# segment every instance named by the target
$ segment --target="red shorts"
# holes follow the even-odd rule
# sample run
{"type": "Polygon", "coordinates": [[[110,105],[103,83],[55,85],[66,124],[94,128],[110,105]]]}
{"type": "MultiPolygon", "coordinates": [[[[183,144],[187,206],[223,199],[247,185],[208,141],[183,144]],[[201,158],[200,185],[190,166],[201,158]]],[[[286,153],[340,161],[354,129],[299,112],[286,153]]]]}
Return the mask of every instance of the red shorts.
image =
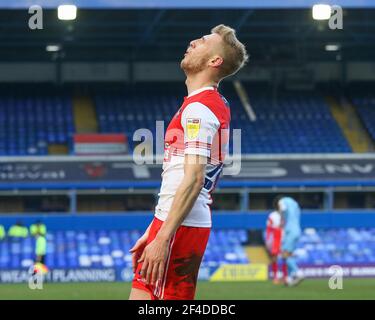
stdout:
{"type": "MultiPolygon", "coordinates": [[[[163,278],[157,282],[154,286],[145,284],[141,278],[140,273],[142,267],[142,263],[138,263],[132,284],[132,287],[149,292],[152,300],[190,300],[194,299],[199,269],[208,240],[210,232],[210,228],[180,226],[170,241],[168,255],[163,278]]],[[[147,244],[151,242],[155,237],[163,223],[163,222],[155,217],[150,228],[147,244]]]]}
{"type": "Polygon", "coordinates": [[[278,233],[274,233],[274,237],[272,243],[270,253],[272,255],[279,255],[281,251],[281,234],[279,235],[278,233]]]}

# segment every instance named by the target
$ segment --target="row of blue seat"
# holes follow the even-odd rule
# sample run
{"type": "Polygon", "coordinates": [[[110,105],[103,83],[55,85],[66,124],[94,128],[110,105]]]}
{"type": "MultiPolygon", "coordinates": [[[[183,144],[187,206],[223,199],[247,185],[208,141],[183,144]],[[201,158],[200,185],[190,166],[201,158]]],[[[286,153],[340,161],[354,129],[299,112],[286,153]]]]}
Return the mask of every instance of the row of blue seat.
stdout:
{"type": "MultiPolygon", "coordinates": [[[[113,266],[126,267],[131,267],[131,256],[128,251],[141,235],[140,231],[119,231],[115,230],[109,231],[58,231],[47,234],[48,245],[47,250],[46,263],[49,268],[107,267],[113,266]]],[[[364,264],[370,265],[375,263],[375,228],[357,229],[353,228],[345,229],[318,229],[308,228],[303,231],[295,254],[299,263],[303,265],[364,264]]],[[[223,264],[244,264],[249,263],[243,244],[247,243],[248,235],[246,230],[212,230],[202,265],[214,267],[223,264]]],[[[34,252],[35,240],[31,238],[27,238],[17,241],[0,241],[0,269],[28,268],[35,259],[34,252]]]]}
{"type": "Polygon", "coordinates": [[[369,133],[371,137],[375,140],[375,95],[373,92],[369,92],[365,95],[362,95],[354,94],[353,101],[357,108],[360,117],[369,133]]]}
{"type": "Polygon", "coordinates": [[[10,93],[3,93],[0,98],[0,137],[2,137],[0,144],[0,155],[14,155],[18,156],[31,155],[48,155],[48,144],[67,144],[75,131],[73,117],[71,97],[67,94],[53,93],[48,95],[44,94],[30,93],[17,95],[10,93]]]}
{"type": "MultiPolygon", "coordinates": [[[[317,92],[282,92],[276,97],[270,96],[265,88],[255,89],[251,86],[246,86],[252,106],[257,117],[257,121],[250,121],[239,100],[233,90],[224,90],[230,103],[232,116],[231,129],[242,129],[242,153],[278,153],[335,152],[344,153],[351,152],[351,148],[334,119],[326,102],[317,92]]],[[[8,94],[3,92],[0,98],[0,135],[6,143],[0,144],[0,154],[46,154],[45,144],[62,143],[72,146],[71,140],[75,130],[72,108],[71,96],[67,93],[46,95],[31,94],[18,96],[8,94]]],[[[132,137],[134,131],[140,128],[155,130],[155,120],[164,120],[166,126],[183,102],[184,91],[182,86],[158,84],[143,84],[132,89],[128,87],[108,90],[97,90],[93,94],[100,131],[113,133],[122,132],[132,137]]],[[[370,134],[375,138],[374,112],[375,98],[370,95],[358,95],[354,99],[354,103],[358,106],[358,110],[370,134]]],[[[135,147],[132,142],[129,149],[135,147]]]]}
{"type": "MultiPolygon", "coordinates": [[[[126,266],[131,267],[131,257],[129,250],[141,235],[140,231],[106,231],[61,231],[47,234],[48,245],[47,248],[46,263],[49,268],[105,267],[116,266],[122,267],[126,266]]],[[[245,252],[241,244],[247,241],[247,234],[245,230],[236,231],[232,230],[222,230],[218,231],[212,231],[203,262],[203,265],[212,266],[216,266],[223,263],[248,263],[249,261],[245,252]]],[[[0,242],[0,269],[6,269],[25,268],[30,266],[33,262],[35,258],[34,252],[35,240],[32,238],[27,238],[16,241],[6,241],[0,242]]]]}
{"type": "MultiPolygon", "coordinates": [[[[228,91],[232,117],[231,127],[242,129],[242,153],[258,153],[331,152],[351,152],[351,148],[342,133],[323,98],[316,93],[303,93],[281,94],[276,100],[264,94],[253,94],[248,87],[250,99],[258,120],[250,122],[239,100],[234,98],[231,104],[231,98],[236,96],[232,91],[228,91]]],[[[162,87],[156,94],[150,93],[148,86],[142,86],[142,90],[145,94],[141,96],[137,93],[97,94],[95,98],[99,124],[102,132],[123,132],[131,136],[135,130],[142,127],[154,129],[156,120],[169,121],[177,110],[182,101],[176,94],[169,97],[163,93],[162,87]],[[151,104],[154,112],[149,112],[151,104]]]]}

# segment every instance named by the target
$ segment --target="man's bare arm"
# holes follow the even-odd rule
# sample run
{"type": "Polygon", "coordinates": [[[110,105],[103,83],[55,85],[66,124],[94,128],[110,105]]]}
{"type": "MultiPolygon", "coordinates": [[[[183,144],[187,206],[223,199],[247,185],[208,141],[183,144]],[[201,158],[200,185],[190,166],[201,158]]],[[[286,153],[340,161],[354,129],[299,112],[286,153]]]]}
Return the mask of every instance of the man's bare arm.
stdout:
{"type": "Polygon", "coordinates": [[[150,283],[154,285],[157,279],[162,279],[165,267],[165,261],[167,257],[168,249],[168,245],[173,235],[191,210],[204,184],[205,170],[207,158],[196,155],[185,155],[184,172],[184,177],[177,190],[169,212],[167,218],[162,225],[154,240],[146,246],[138,262],[143,262],[141,271],[141,275],[146,281],[146,283],[150,283]]]}
{"type": "Polygon", "coordinates": [[[176,192],[172,205],[167,218],[163,224],[157,235],[158,239],[166,241],[169,241],[175,232],[189,213],[197,199],[200,192],[204,184],[205,174],[205,170],[207,158],[199,155],[185,155],[184,172],[184,177],[176,192]]]}

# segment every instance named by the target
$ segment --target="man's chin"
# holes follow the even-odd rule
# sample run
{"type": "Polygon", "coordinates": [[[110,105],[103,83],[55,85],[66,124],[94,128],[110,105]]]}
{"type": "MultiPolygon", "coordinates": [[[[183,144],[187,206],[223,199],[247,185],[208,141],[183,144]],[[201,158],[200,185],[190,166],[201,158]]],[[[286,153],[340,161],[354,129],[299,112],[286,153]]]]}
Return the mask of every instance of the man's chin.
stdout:
{"type": "Polygon", "coordinates": [[[186,67],[186,63],[185,58],[183,58],[180,63],[181,70],[182,68],[184,70],[186,67]]]}
{"type": "Polygon", "coordinates": [[[189,62],[184,59],[183,59],[180,64],[181,69],[183,70],[186,75],[188,73],[191,74],[197,73],[203,70],[202,66],[191,64],[193,63],[187,63],[189,62]]]}

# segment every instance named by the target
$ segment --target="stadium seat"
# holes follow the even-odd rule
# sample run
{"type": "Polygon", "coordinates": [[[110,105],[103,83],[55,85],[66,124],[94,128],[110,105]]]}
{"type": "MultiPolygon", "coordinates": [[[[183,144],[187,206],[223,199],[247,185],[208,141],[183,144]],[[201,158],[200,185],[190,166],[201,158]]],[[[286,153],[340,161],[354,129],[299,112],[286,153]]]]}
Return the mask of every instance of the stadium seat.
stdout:
{"type": "MultiPolygon", "coordinates": [[[[230,83],[223,86],[221,91],[230,103],[232,119],[231,129],[241,129],[242,141],[242,153],[345,153],[352,151],[322,97],[317,92],[295,92],[281,91],[276,98],[271,97],[269,88],[252,84],[245,85],[257,118],[254,122],[250,121],[237,95],[230,83]]],[[[22,156],[27,155],[47,155],[49,144],[66,144],[72,153],[72,137],[75,131],[72,107],[71,93],[67,90],[44,90],[42,85],[34,90],[32,86],[24,92],[2,92],[0,96],[0,138],[0,155],[22,156]]],[[[184,85],[177,83],[143,83],[130,86],[92,87],[90,91],[94,101],[99,131],[103,133],[125,133],[128,137],[130,151],[134,150],[137,142],[133,142],[133,135],[136,130],[143,129],[151,130],[156,143],[156,121],[165,121],[161,132],[165,132],[165,127],[181,105],[186,92],[184,85]]],[[[374,98],[366,96],[361,98],[356,98],[358,109],[370,133],[375,138],[374,117],[374,98]]],[[[234,149],[231,142],[230,153],[234,149]]]]}
{"type": "MultiPolygon", "coordinates": [[[[46,263],[49,268],[84,268],[117,267],[131,267],[131,256],[128,251],[140,236],[141,232],[137,230],[131,231],[104,230],[92,231],[58,231],[47,234],[48,245],[46,263]]],[[[346,265],[362,263],[367,264],[375,263],[375,229],[309,229],[304,230],[296,251],[298,262],[302,265],[331,265],[335,264],[346,265]]],[[[211,233],[207,249],[202,262],[203,267],[216,267],[222,264],[245,264],[249,263],[243,244],[247,242],[248,238],[246,230],[218,230],[214,229],[211,233]]],[[[31,238],[26,238],[16,242],[4,241],[0,242],[0,269],[24,269],[30,266],[34,258],[34,250],[35,240],[31,238]]]]}
{"type": "MultiPolygon", "coordinates": [[[[334,119],[327,105],[319,94],[314,92],[283,92],[275,99],[269,96],[270,89],[255,86],[256,90],[252,90],[252,85],[247,85],[251,102],[258,119],[252,123],[248,118],[235,91],[230,85],[225,85],[222,91],[223,95],[227,98],[230,104],[232,117],[231,124],[231,129],[241,129],[242,142],[241,153],[347,153],[352,151],[334,119]]],[[[155,120],[164,120],[166,126],[180,106],[184,95],[183,87],[175,84],[142,84],[130,90],[122,88],[121,91],[99,92],[95,94],[95,104],[101,133],[120,132],[127,134],[131,138],[135,130],[142,128],[150,129],[155,134],[155,120]]],[[[134,149],[134,144],[130,138],[130,150],[134,149]]],[[[230,153],[234,146],[230,143],[230,153]]]]}
{"type": "Polygon", "coordinates": [[[314,92],[286,92],[281,91],[275,99],[270,94],[271,90],[266,90],[261,86],[247,84],[246,86],[251,104],[257,117],[256,121],[249,121],[241,104],[238,99],[232,99],[231,104],[232,121],[231,124],[232,128],[241,128],[242,144],[242,153],[348,153],[352,151],[342,133],[340,128],[334,119],[327,104],[319,94],[314,92]]]}
{"type": "Polygon", "coordinates": [[[317,230],[313,229],[305,229],[299,243],[296,253],[299,263],[309,265],[335,265],[333,264],[346,265],[356,263],[371,263],[375,262],[375,229],[353,229],[348,229],[317,230]]]}
{"type": "MultiPolygon", "coordinates": [[[[132,263],[132,259],[129,250],[131,247],[142,234],[138,230],[130,231],[102,230],[100,231],[59,231],[47,234],[47,238],[48,244],[47,248],[46,263],[50,269],[57,268],[84,268],[117,267],[131,267],[132,263]]],[[[245,230],[221,230],[217,231],[213,230],[208,244],[207,251],[202,263],[206,266],[217,266],[223,263],[247,263],[249,262],[245,252],[241,244],[247,241],[247,234],[245,230]]],[[[0,243],[0,269],[22,269],[30,266],[34,258],[34,252],[35,240],[30,237],[17,242],[4,241],[0,243]]]]}
{"type": "Polygon", "coordinates": [[[372,89],[364,91],[362,90],[358,90],[354,87],[351,92],[351,99],[356,108],[359,115],[365,127],[373,140],[375,141],[375,95],[372,89]]]}
{"type": "Polygon", "coordinates": [[[0,137],[2,137],[0,145],[0,155],[22,156],[29,155],[48,155],[48,144],[63,144],[68,143],[74,131],[74,126],[72,113],[71,98],[67,93],[50,90],[49,88],[28,86],[26,89],[21,87],[16,90],[4,91],[0,93],[0,137]]]}

